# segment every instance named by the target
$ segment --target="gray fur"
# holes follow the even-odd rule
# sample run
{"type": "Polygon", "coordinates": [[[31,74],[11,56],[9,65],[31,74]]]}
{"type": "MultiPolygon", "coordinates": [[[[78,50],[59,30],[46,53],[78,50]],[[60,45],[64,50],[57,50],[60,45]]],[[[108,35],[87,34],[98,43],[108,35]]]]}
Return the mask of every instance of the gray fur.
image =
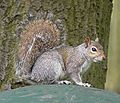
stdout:
{"type": "MultiPolygon", "coordinates": [[[[36,82],[45,83],[51,83],[57,81],[61,80],[59,79],[67,75],[73,81],[77,84],[80,85],[84,85],[85,87],[85,84],[83,84],[81,78],[80,73],[82,73],[86,72],[88,68],[89,68],[95,57],[90,57],[89,53],[91,48],[93,45],[99,49],[101,50],[102,48],[102,46],[98,43],[94,41],[91,41],[91,43],[86,49],[86,44],[84,43],[76,47],[66,47],[54,49],[44,53],[39,57],[38,58],[36,62],[33,67],[31,75],[31,79],[36,82]]],[[[97,54],[96,56],[98,56],[97,54]]]]}

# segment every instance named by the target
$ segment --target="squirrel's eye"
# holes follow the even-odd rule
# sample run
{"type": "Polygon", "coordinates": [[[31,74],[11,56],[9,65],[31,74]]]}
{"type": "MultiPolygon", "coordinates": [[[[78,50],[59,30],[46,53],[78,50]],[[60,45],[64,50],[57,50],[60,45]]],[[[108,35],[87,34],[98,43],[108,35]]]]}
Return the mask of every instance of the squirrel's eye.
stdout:
{"type": "Polygon", "coordinates": [[[92,51],[96,52],[97,51],[96,48],[95,49],[93,46],[92,51]]]}

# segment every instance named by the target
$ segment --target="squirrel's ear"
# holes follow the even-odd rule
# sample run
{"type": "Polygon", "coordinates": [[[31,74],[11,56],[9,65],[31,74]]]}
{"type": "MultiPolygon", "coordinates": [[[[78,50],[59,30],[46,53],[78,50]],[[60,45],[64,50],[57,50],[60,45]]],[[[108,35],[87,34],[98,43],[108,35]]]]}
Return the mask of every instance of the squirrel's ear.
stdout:
{"type": "Polygon", "coordinates": [[[94,40],[97,42],[99,42],[99,38],[98,37],[94,40]]]}
{"type": "Polygon", "coordinates": [[[86,37],[84,41],[86,45],[86,49],[91,43],[91,41],[89,37],[86,37]]]}

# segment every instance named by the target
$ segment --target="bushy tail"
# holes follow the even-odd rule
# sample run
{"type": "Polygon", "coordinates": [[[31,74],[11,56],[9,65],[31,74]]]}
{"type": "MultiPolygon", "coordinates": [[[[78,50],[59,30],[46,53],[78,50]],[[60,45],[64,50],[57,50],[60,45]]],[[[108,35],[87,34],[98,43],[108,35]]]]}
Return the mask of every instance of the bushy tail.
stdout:
{"type": "Polygon", "coordinates": [[[41,19],[42,20],[35,20],[30,23],[26,26],[25,31],[21,34],[20,41],[18,49],[18,63],[17,67],[16,74],[20,76],[27,75],[28,75],[31,69],[31,68],[35,62],[38,56],[40,55],[47,50],[59,45],[60,43],[60,31],[57,26],[56,24],[49,20],[45,20],[41,19]]]}

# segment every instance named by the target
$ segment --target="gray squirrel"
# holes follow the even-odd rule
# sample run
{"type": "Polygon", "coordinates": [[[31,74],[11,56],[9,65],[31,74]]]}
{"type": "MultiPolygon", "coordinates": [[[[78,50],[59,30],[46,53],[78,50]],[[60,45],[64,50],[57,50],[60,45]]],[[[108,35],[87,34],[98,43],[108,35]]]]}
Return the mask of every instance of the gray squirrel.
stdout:
{"type": "MultiPolygon", "coordinates": [[[[101,61],[105,59],[105,56],[103,51],[103,47],[98,43],[98,39],[97,39],[94,41],[93,41],[88,38],[85,41],[85,43],[83,43],[80,45],[76,47],[67,47],[59,48],[54,50],[48,51],[44,53],[39,57],[38,58],[33,67],[31,74],[31,78],[33,81],[40,82],[45,82],[49,83],[52,82],[56,82],[58,81],[65,76],[67,76],[78,85],[89,86],[87,87],[91,86],[87,83],[82,83],[82,82],[81,78],[80,73],[83,73],[87,71],[87,70],[90,66],[92,62],[96,62],[101,61]]],[[[70,82],[68,81],[60,81],[59,83],[65,82],[66,84],[70,82]]]]}
{"type": "MultiPolygon", "coordinates": [[[[23,36],[22,37],[23,40],[20,45],[19,57],[23,62],[21,68],[17,70],[17,74],[19,74],[20,76],[21,73],[25,75],[29,74],[29,79],[37,83],[46,83],[50,84],[53,83],[64,84],[62,83],[68,84],[72,82],[65,80],[61,80],[66,76],[70,78],[75,84],[85,86],[90,86],[90,84],[82,82],[81,75],[79,74],[86,72],[90,66],[92,62],[97,62],[101,61],[105,59],[103,48],[100,44],[98,38],[94,41],[89,38],[85,38],[85,40],[83,44],[76,46],[78,47],[64,46],[60,46],[53,49],[47,50],[41,53],[40,53],[41,48],[40,47],[41,46],[39,40],[40,42],[41,38],[45,40],[46,41],[45,37],[47,37],[49,33],[49,35],[50,35],[60,34],[59,29],[57,29],[54,24],[48,21],[40,21],[35,23],[37,23],[38,26],[38,24],[41,26],[35,27],[37,28],[36,32],[34,29],[33,30],[31,35],[30,29],[27,30],[27,33],[23,34],[27,36],[23,36]],[[36,43],[37,46],[38,44],[36,51],[34,49],[35,41],[36,43]],[[35,57],[32,60],[32,64],[30,64],[31,63],[31,56],[33,56],[32,58],[35,57]],[[25,67],[25,65],[27,65],[29,64],[31,65],[25,67]],[[45,34],[44,36],[40,33],[44,33],[45,34]],[[28,37],[29,40],[23,38],[27,38],[28,37]],[[50,33],[52,28],[52,33],[50,33]],[[35,40],[35,37],[39,39],[37,39],[35,40]],[[36,52],[38,52],[37,55],[36,54],[35,56],[36,52]],[[23,58],[24,56],[24,60],[20,58],[23,58]],[[25,58],[26,57],[27,58],[25,62],[25,58]],[[49,27],[50,25],[51,27],[51,28],[49,27]],[[25,39],[26,41],[26,42],[24,41],[25,39]],[[28,57],[26,56],[27,54],[28,56],[28,57]],[[30,46],[27,45],[29,44],[30,46]],[[40,48],[40,50],[38,49],[39,48],[40,48]]],[[[35,25],[37,25],[34,23],[30,28],[35,28],[34,26],[35,25]]],[[[52,38],[52,37],[48,39],[54,40],[56,38],[52,38]]],[[[59,35],[58,35],[56,41],[59,40],[59,35]]]]}

